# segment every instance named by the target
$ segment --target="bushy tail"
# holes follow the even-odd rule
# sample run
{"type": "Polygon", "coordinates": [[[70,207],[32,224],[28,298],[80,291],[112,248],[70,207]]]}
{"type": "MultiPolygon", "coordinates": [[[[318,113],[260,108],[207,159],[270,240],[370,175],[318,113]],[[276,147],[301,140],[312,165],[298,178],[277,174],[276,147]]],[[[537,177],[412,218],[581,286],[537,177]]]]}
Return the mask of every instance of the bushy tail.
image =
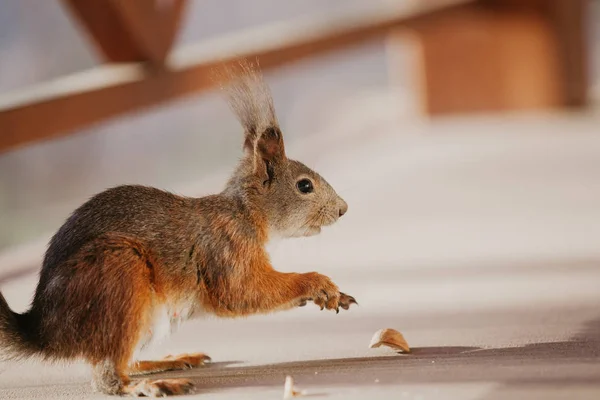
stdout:
{"type": "Polygon", "coordinates": [[[38,352],[30,339],[30,333],[27,332],[27,314],[18,314],[12,311],[8,305],[3,295],[0,292],[0,359],[20,359],[30,357],[38,352]]]}

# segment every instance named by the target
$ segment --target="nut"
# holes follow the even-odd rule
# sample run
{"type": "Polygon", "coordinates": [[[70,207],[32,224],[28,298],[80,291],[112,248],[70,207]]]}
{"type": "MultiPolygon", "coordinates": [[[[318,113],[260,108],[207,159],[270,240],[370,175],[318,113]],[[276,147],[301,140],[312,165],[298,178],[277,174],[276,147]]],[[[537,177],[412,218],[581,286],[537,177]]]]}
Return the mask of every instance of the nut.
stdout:
{"type": "Polygon", "coordinates": [[[372,348],[377,348],[383,345],[394,349],[399,351],[403,353],[410,353],[411,351],[406,341],[401,333],[393,329],[381,329],[375,333],[371,340],[369,347],[372,348]]]}

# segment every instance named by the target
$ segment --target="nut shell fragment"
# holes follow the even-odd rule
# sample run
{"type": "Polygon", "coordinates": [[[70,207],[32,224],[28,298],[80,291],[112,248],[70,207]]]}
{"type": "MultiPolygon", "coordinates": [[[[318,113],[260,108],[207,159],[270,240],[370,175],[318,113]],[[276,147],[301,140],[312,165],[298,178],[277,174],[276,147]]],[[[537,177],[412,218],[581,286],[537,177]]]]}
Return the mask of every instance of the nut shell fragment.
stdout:
{"type": "Polygon", "coordinates": [[[383,345],[394,349],[399,351],[403,353],[409,353],[411,352],[410,348],[408,344],[401,333],[393,329],[381,329],[375,333],[371,340],[369,347],[372,348],[377,348],[383,345]]]}
{"type": "Polygon", "coordinates": [[[294,381],[292,377],[290,376],[286,376],[284,388],[284,394],[283,398],[284,400],[291,399],[295,397],[302,396],[304,393],[304,391],[296,391],[294,387],[294,381]]]}

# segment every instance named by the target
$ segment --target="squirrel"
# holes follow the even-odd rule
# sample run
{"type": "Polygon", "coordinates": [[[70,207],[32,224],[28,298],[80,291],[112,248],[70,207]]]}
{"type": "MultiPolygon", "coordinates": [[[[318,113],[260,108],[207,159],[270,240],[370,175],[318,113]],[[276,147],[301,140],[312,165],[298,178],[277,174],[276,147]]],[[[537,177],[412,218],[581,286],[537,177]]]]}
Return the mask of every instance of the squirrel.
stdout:
{"type": "Polygon", "coordinates": [[[340,291],[330,278],[318,273],[285,273],[274,270],[265,247],[270,237],[296,237],[317,235],[324,226],[331,225],[347,212],[348,206],[324,178],[303,164],[286,156],[283,137],[276,115],[271,93],[257,65],[241,60],[238,68],[226,68],[229,83],[224,86],[228,103],[244,129],[243,156],[221,193],[198,198],[184,197],[155,188],[138,185],[117,186],[96,194],[72,213],[51,239],[44,257],[37,287],[29,310],[21,314],[13,312],[0,293],[0,347],[5,359],[20,359],[36,356],[49,361],[82,358],[92,366],[92,388],[108,395],[159,396],[183,394],[193,391],[193,383],[188,379],[130,380],[132,375],[198,367],[211,360],[203,353],[178,355],[155,361],[135,361],[138,352],[161,332],[169,332],[174,324],[207,313],[221,317],[238,317],[296,308],[312,301],[323,310],[349,309],[357,300],[340,291]]]}

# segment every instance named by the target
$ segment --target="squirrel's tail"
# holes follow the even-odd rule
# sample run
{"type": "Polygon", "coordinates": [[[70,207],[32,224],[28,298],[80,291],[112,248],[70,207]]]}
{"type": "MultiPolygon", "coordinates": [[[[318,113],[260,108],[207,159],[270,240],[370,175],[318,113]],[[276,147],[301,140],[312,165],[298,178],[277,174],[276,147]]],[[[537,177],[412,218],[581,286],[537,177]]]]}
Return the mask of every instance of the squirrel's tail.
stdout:
{"type": "Polygon", "coordinates": [[[29,321],[29,314],[19,314],[12,311],[3,296],[0,292],[0,359],[17,359],[26,358],[34,355],[39,352],[31,339],[31,333],[28,329],[29,321]]]}

